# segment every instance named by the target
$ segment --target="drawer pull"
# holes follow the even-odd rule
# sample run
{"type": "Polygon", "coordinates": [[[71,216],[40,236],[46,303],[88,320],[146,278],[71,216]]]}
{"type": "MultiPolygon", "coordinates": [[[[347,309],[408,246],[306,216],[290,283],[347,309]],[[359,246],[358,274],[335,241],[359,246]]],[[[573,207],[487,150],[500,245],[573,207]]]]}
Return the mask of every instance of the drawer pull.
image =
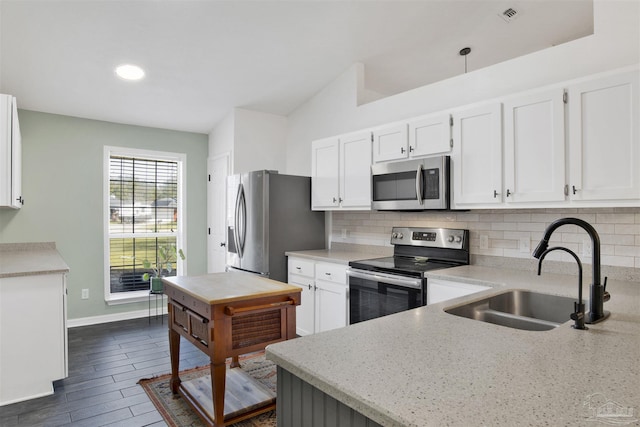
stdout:
{"type": "Polygon", "coordinates": [[[285,301],[249,307],[235,308],[231,306],[226,306],[224,310],[226,315],[231,316],[244,312],[264,309],[280,307],[280,306],[291,305],[295,304],[295,301],[293,299],[289,299],[285,301]]]}

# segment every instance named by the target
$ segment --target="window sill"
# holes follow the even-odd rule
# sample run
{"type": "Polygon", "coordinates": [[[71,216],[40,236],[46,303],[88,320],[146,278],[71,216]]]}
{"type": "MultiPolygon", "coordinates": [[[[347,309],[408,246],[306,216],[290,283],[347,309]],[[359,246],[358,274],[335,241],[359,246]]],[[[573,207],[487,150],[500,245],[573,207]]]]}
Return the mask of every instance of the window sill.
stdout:
{"type": "Polygon", "coordinates": [[[124,295],[112,294],[107,297],[104,301],[109,305],[117,305],[133,303],[144,302],[148,302],[150,296],[149,291],[141,291],[139,292],[131,292],[124,295]]]}

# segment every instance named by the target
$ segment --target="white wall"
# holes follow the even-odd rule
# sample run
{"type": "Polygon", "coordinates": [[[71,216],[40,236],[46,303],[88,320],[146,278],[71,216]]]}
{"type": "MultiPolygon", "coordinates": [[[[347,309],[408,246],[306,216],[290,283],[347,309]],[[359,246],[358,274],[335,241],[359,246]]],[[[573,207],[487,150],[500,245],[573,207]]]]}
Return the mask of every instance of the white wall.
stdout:
{"type": "Polygon", "coordinates": [[[225,153],[231,153],[231,168],[230,173],[240,173],[254,170],[267,169],[285,172],[286,159],[284,154],[286,149],[287,117],[266,113],[236,108],[220,122],[209,135],[209,158],[225,153]]]}
{"type": "Polygon", "coordinates": [[[305,175],[311,175],[311,141],[318,139],[463,105],[630,65],[640,63],[640,1],[594,0],[594,34],[589,36],[482,69],[366,104],[358,106],[358,98],[362,99],[362,81],[364,72],[362,64],[356,64],[295,111],[289,117],[286,152],[287,173],[305,175]]]}

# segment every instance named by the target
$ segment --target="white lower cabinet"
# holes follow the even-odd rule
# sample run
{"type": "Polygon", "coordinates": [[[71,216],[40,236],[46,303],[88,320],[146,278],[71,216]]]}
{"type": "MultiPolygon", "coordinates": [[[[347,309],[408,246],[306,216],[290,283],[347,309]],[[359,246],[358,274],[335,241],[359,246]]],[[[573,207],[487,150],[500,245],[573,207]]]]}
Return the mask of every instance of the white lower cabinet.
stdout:
{"type": "Polygon", "coordinates": [[[427,305],[445,301],[455,298],[468,295],[489,289],[491,288],[487,286],[470,284],[438,279],[427,279],[427,305]]]}
{"type": "Polygon", "coordinates": [[[348,308],[347,303],[348,288],[346,276],[346,265],[327,262],[323,262],[289,256],[288,263],[288,282],[293,285],[300,286],[302,290],[301,295],[301,305],[296,308],[296,333],[302,336],[346,326],[348,324],[347,317],[348,308]]]}
{"type": "Polygon", "coordinates": [[[67,377],[68,367],[66,315],[66,273],[58,273],[0,278],[0,406],[53,394],[53,381],[67,377]]]}

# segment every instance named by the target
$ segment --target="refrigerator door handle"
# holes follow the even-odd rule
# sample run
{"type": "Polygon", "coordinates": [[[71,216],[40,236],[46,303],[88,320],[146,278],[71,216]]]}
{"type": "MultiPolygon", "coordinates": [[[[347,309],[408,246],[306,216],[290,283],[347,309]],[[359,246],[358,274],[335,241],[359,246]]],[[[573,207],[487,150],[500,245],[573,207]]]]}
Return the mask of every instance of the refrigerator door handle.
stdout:
{"type": "Polygon", "coordinates": [[[237,225],[236,229],[238,234],[238,245],[239,255],[241,259],[243,257],[246,239],[247,223],[246,202],[246,198],[243,184],[240,184],[239,194],[238,198],[239,202],[238,204],[239,208],[237,212],[238,218],[237,225]]]}
{"type": "Polygon", "coordinates": [[[242,184],[239,184],[238,187],[234,212],[234,222],[235,228],[234,226],[233,236],[236,250],[239,258],[242,258],[242,253],[243,249],[240,244],[239,231],[241,227],[240,222],[240,209],[241,201],[243,190],[242,184]]]}

